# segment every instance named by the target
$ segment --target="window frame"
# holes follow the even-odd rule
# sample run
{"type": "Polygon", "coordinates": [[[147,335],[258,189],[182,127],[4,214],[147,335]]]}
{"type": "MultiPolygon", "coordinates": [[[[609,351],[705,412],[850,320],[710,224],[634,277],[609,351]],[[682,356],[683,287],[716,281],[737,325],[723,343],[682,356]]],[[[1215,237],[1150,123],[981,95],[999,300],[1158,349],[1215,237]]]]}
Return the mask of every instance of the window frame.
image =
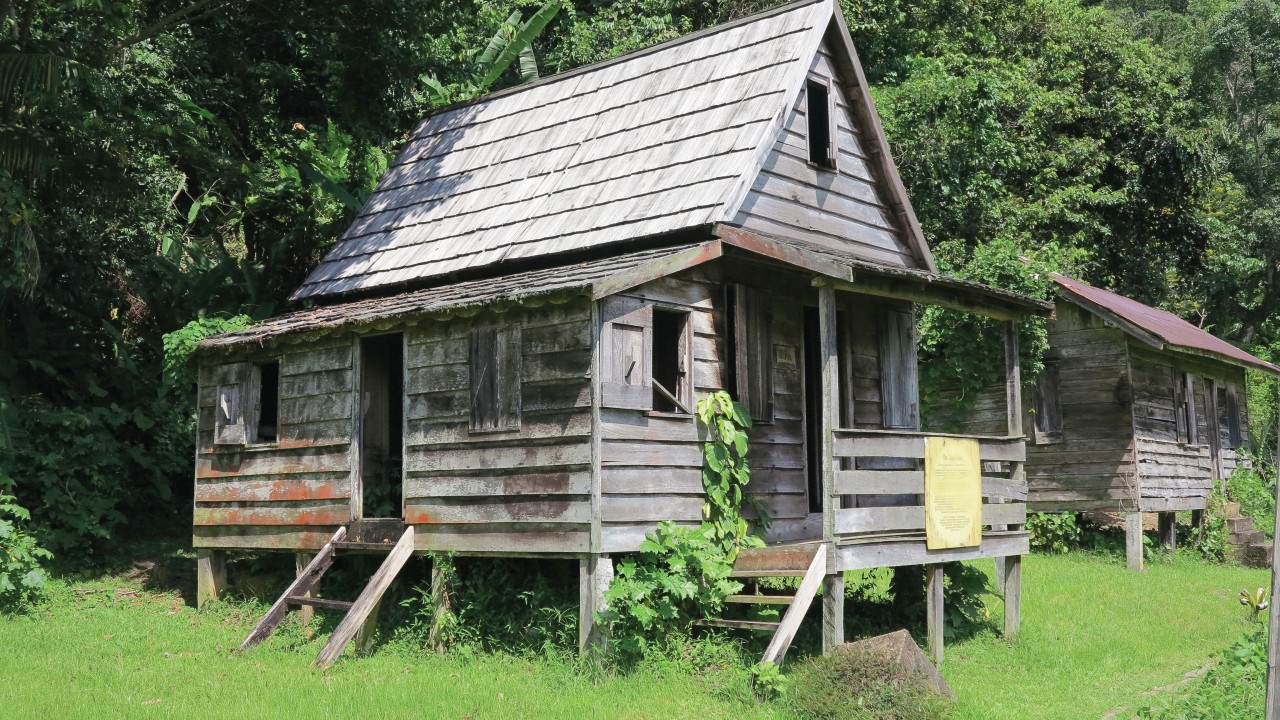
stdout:
{"type": "Polygon", "coordinates": [[[834,84],[831,78],[811,74],[806,77],[804,90],[805,100],[805,134],[808,165],[830,172],[838,172],[839,147],[834,84]],[[816,152],[814,133],[816,125],[813,113],[813,90],[821,90],[825,98],[826,133],[825,162],[815,159],[816,152]]]}

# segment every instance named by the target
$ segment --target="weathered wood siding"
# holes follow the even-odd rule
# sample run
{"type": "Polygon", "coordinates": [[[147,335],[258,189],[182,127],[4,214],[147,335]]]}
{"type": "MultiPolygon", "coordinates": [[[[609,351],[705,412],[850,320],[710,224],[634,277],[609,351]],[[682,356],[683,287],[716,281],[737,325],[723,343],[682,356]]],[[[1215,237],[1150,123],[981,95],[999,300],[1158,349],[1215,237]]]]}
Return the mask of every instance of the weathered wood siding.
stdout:
{"type": "Polygon", "coordinates": [[[900,267],[919,267],[919,262],[904,239],[902,225],[886,205],[883,181],[874,170],[863,128],[858,127],[847,94],[842,90],[828,46],[824,46],[811,65],[810,77],[837,80],[831,84],[836,116],[838,156],[835,171],[810,164],[806,130],[806,99],[804,90],[795,98],[789,116],[734,222],[746,228],[773,235],[795,238],[852,253],[875,262],[900,267]]]}
{"type": "Polygon", "coordinates": [[[353,394],[352,336],[342,335],[319,341],[257,350],[253,355],[204,359],[199,372],[197,452],[193,543],[198,547],[317,548],[340,525],[350,521],[352,408],[353,394]],[[278,442],[214,447],[213,436],[217,371],[224,363],[272,361],[280,360],[278,442]]]}
{"type": "MultiPolygon", "coordinates": [[[[692,416],[608,407],[601,409],[601,543],[603,552],[632,552],[660,520],[700,523],[704,493],[701,480],[703,432],[692,416]]],[[[803,435],[803,397],[800,385],[800,357],[803,308],[799,299],[778,294],[772,297],[774,360],[774,422],[759,423],[752,431],[749,458],[752,471],[751,490],[765,501],[777,523],[802,521],[806,514],[803,435]]],[[[689,312],[693,341],[693,382],[695,399],[728,386],[726,293],[720,266],[711,266],[654,281],[614,296],[689,312]]]]}
{"type": "MultiPolygon", "coordinates": [[[[1129,352],[1126,337],[1119,329],[1109,327],[1099,318],[1066,301],[1057,302],[1057,319],[1049,325],[1050,350],[1045,357],[1058,360],[1063,442],[1028,445],[1026,467],[1031,511],[1050,511],[1131,508],[1136,499],[1137,473],[1134,461],[1133,426],[1130,404],[1129,352]]],[[[1032,393],[1024,393],[1024,402],[1031,402],[1032,393]]]]}
{"type": "Polygon", "coordinates": [[[1182,509],[1202,506],[1211,492],[1215,473],[1212,444],[1216,432],[1222,477],[1229,477],[1241,457],[1231,445],[1230,430],[1226,423],[1228,410],[1213,393],[1212,387],[1235,387],[1242,443],[1247,442],[1248,425],[1247,404],[1244,398],[1245,372],[1237,367],[1203,358],[1154,350],[1131,342],[1135,396],[1134,423],[1138,443],[1142,496],[1151,509],[1182,509]],[[1175,384],[1182,383],[1184,372],[1192,376],[1196,417],[1195,443],[1180,442],[1175,404],[1175,384]]]}
{"type": "Polygon", "coordinates": [[[406,521],[417,526],[415,534],[417,549],[526,554],[586,552],[589,548],[591,517],[591,380],[592,332],[590,299],[581,296],[562,303],[514,307],[503,313],[485,311],[470,317],[423,323],[407,329],[405,457],[404,490],[406,521]],[[471,431],[470,362],[472,328],[519,325],[521,338],[520,421],[518,429],[486,432],[471,431]]]}

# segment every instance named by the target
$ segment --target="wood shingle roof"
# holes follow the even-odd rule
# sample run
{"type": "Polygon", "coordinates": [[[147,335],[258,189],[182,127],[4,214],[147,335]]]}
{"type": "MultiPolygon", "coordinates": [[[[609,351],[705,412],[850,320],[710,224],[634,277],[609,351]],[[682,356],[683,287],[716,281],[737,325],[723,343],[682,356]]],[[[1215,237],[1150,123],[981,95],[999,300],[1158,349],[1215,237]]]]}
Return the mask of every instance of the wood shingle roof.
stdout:
{"type": "MultiPolygon", "coordinates": [[[[850,93],[874,116],[863,77],[835,0],[804,0],[619,58],[439,111],[423,119],[352,225],[294,295],[294,299],[329,297],[386,290],[409,283],[441,282],[447,275],[625,242],[731,220],[742,203],[783,126],[819,48],[834,43],[847,66],[857,68],[850,93]]],[[[884,181],[922,268],[935,269],[876,121],[868,141],[886,169],[884,181]]]]}

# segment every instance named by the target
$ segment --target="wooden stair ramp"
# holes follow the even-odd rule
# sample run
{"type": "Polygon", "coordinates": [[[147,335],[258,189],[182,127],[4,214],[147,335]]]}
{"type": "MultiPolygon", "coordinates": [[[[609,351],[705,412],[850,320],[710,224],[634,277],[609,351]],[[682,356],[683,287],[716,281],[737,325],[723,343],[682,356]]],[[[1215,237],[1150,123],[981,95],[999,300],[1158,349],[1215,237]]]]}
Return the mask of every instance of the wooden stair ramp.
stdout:
{"type": "Polygon", "coordinates": [[[726,603],[743,604],[786,605],[787,609],[778,622],[719,619],[704,619],[697,622],[698,626],[740,629],[774,633],[761,662],[781,664],[826,574],[827,546],[821,542],[801,545],[741,550],[730,577],[745,578],[782,577],[800,577],[801,581],[794,595],[772,595],[750,594],[732,595],[725,598],[726,603]]]}
{"type": "Polygon", "coordinates": [[[267,638],[285,618],[290,604],[305,604],[320,607],[331,607],[330,603],[336,603],[341,601],[328,601],[306,597],[333,563],[336,547],[346,537],[348,530],[347,526],[341,526],[332,537],[318,552],[262,618],[238,648],[237,652],[243,652],[267,638]]]}
{"type": "Polygon", "coordinates": [[[333,665],[346,647],[356,635],[379,603],[383,595],[412,555],[414,550],[414,529],[411,525],[406,527],[398,542],[391,549],[384,561],[372,577],[369,583],[348,609],[347,613],[313,663],[316,667],[327,668],[333,665]]]}

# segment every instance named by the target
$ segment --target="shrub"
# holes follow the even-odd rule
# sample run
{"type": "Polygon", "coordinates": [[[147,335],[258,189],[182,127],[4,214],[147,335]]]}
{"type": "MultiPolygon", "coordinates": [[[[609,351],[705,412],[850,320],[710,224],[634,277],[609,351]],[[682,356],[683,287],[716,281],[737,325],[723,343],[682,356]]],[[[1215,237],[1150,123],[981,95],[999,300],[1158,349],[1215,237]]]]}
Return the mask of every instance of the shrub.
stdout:
{"type": "Polygon", "coordinates": [[[715,529],[707,523],[695,528],[678,526],[672,522],[659,523],[655,532],[647,534],[636,556],[627,557],[618,564],[613,582],[605,593],[606,610],[598,614],[597,622],[612,623],[613,645],[623,662],[634,662],[651,650],[660,650],[667,639],[687,633],[696,618],[716,616],[721,610],[724,597],[741,590],[741,584],[728,579],[732,566],[718,541],[715,529]]]}
{"type": "Polygon", "coordinates": [[[1204,526],[1202,531],[1196,539],[1194,545],[1195,549],[1207,559],[1217,562],[1225,560],[1228,547],[1228,533],[1226,525],[1227,514],[1226,499],[1219,482],[1215,481],[1215,487],[1207,501],[1204,518],[1204,526]]]}
{"type": "Polygon", "coordinates": [[[871,652],[838,651],[827,655],[810,658],[792,667],[787,687],[787,698],[800,716],[813,720],[944,720],[952,716],[952,702],[936,693],[918,677],[883,655],[871,652]]]}
{"type": "Polygon", "coordinates": [[[408,621],[398,623],[396,641],[419,648],[448,649],[465,654],[480,652],[496,652],[522,657],[565,657],[577,650],[578,593],[569,576],[577,580],[577,563],[551,560],[535,561],[524,558],[456,558],[436,553],[431,562],[443,571],[446,598],[443,615],[437,619],[437,609],[430,583],[418,584],[400,605],[408,621]],[[437,629],[438,637],[431,637],[432,627],[437,629]]]}
{"type": "Polygon", "coordinates": [[[1033,550],[1054,554],[1065,553],[1079,546],[1083,537],[1076,513],[1064,512],[1058,514],[1042,513],[1028,514],[1026,527],[1030,534],[1030,545],[1033,550]]]}
{"type": "Polygon", "coordinates": [[[21,525],[30,519],[29,511],[16,504],[14,496],[0,494],[0,611],[7,612],[20,611],[36,601],[42,593],[47,577],[39,562],[52,558],[52,554],[37,546],[35,539],[26,533],[21,525]]]}
{"type": "Polygon", "coordinates": [[[1140,711],[1139,717],[1144,719],[1195,720],[1261,720],[1265,703],[1267,659],[1267,635],[1264,625],[1258,623],[1233,645],[1222,652],[1220,662],[1209,670],[1198,682],[1189,694],[1168,705],[1147,707],[1140,711]]]}
{"type": "Polygon", "coordinates": [[[1276,484],[1273,470],[1255,460],[1252,464],[1254,468],[1265,467],[1263,472],[1246,468],[1237,468],[1228,479],[1228,495],[1231,500],[1239,503],[1242,515],[1253,519],[1257,528],[1264,531],[1269,537],[1273,534],[1275,521],[1275,500],[1276,484]]]}

